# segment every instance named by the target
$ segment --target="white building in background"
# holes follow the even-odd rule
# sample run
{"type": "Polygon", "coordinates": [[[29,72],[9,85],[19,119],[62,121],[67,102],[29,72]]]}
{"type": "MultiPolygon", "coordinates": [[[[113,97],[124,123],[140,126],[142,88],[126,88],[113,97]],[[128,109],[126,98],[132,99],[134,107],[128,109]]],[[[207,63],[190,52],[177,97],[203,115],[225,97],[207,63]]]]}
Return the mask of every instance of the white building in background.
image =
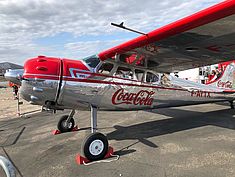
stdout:
{"type": "Polygon", "coordinates": [[[188,80],[199,83],[204,83],[208,80],[208,76],[212,73],[212,70],[216,70],[218,68],[218,64],[216,64],[214,65],[208,66],[196,68],[183,71],[177,72],[179,73],[175,73],[173,74],[172,72],[172,75],[178,75],[178,77],[183,79],[188,80]]]}
{"type": "Polygon", "coordinates": [[[195,69],[191,69],[187,70],[178,72],[179,79],[180,78],[187,80],[193,81],[195,82],[199,82],[200,78],[199,80],[199,68],[193,68],[195,69]]]}

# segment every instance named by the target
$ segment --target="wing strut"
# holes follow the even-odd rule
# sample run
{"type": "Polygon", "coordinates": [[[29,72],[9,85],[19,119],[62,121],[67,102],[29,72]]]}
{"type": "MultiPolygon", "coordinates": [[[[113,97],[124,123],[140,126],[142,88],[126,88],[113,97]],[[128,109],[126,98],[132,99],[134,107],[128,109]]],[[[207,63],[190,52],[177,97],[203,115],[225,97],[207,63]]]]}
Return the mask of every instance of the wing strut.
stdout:
{"type": "Polygon", "coordinates": [[[147,36],[148,34],[142,32],[129,28],[128,28],[124,26],[124,22],[123,22],[119,24],[111,23],[111,25],[112,25],[116,27],[117,27],[127,30],[140,34],[145,35],[147,36]]]}

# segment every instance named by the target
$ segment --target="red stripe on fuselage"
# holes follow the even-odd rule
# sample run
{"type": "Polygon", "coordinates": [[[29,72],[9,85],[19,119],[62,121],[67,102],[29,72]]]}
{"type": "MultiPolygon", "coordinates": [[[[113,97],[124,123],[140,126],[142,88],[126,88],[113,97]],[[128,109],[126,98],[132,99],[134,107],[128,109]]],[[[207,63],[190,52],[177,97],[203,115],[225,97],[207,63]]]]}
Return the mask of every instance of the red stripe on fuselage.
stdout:
{"type": "MultiPolygon", "coordinates": [[[[185,89],[175,88],[171,88],[156,86],[145,85],[141,84],[143,85],[128,83],[116,82],[110,81],[98,80],[86,79],[70,78],[65,78],[63,79],[67,81],[80,82],[94,83],[105,84],[120,85],[129,86],[133,86],[140,87],[151,88],[160,89],[175,90],[188,91],[185,89]]],[[[120,77],[119,79],[121,79],[120,77]]]]}
{"type": "Polygon", "coordinates": [[[107,78],[113,78],[120,79],[128,81],[133,81],[131,82],[135,81],[136,81],[136,80],[124,78],[119,78],[121,77],[107,75],[100,73],[92,73],[88,71],[82,71],[76,70],[75,72],[77,73],[91,75],[90,77],[97,76],[99,76],[107,78]]]}
{"type": "Polygon", "coordinates": [[[52,76],[48,75],[42,75],[28,74],[24,74],[23,77],[25,80],[30,79],[38,79],[53,80],[58,80],[59,81],[60,80],[60,76],[50,75],[52,76]]]}
{"type": "MultiPolygon", "coordinates": [[[[132,87],[132,86],[144,88],[150,88],[166,90],[173,90],[184,91],[191,92],[186,89],[180,88],[172,88],[157,86],[140,84],[130,83],[117,82],[111,81],[98,80],[92,79],[83,79],[75,78],[64,76],[63,79],[65,81],[79,82],[86,83],[93,83],[102,84],[119,85],[128,86],[132,87]]],[[[29,75],[24,75],[24,77],[25,79],[30,78],[44,79],[53,80],[59,80],[59,77],[55,76],[50,76],[36,75],[38,76],[27,74],[29,75]]],[[[224,92],[219,92],[205,91],[208,93],[222,93],[224,92]]],[[[123,78],[119,78],[117,79],[121,79],[123,78]]]]}

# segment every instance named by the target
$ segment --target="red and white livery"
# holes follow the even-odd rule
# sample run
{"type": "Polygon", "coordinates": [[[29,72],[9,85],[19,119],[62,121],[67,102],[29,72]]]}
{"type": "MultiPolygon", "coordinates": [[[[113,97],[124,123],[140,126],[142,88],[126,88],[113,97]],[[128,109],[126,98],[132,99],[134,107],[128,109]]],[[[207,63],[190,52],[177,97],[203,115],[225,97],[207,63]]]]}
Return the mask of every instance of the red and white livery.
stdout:
{"type": "Polygon", "coordinates": [[[229,101],[232,108],[235,97],[235,91],[233,86],[234,64],[228,65],[222,78],[211,82],[205,85],[188,81],[168,75],[170,73],[213,64],[235,59],[235,0],[228,0],[187,17],[138,37],[119,45],[82,60],[74,60],[41,56],[25,61],[24,70],[20,92],[24,99],[34,104],[47,106],[52,109],[72,109],[70,115],[62,117],[58,124],[59,130],[63,132],[72,130],[74,123],[73,116],[74,110],[81,109],[91,109],[91,126],[92,134],[87,137],[83,146],[83,153],[90,160],[102,159],[108,151],[108,142],[106,137],[102,134],[96,132],[97,128],[97,110],[133,110],[154,109],[166,107],[190,105],[223,101],[229,101]]]}

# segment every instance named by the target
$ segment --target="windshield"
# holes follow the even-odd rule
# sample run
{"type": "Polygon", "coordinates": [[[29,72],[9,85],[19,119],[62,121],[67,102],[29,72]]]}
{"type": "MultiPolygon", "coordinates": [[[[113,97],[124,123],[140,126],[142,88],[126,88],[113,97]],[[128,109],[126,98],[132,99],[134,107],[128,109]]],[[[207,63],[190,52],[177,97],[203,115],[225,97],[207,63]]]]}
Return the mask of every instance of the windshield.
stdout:
{"type": "Polygon", "coordinates": [[[82,60],[85,62],[87,62],[85,63],[91,67],[91,68],[95,68],[99,63],[100,61],[98,57],[99,56],[93,55],[89,57],[88,57],[82,60]]]}

